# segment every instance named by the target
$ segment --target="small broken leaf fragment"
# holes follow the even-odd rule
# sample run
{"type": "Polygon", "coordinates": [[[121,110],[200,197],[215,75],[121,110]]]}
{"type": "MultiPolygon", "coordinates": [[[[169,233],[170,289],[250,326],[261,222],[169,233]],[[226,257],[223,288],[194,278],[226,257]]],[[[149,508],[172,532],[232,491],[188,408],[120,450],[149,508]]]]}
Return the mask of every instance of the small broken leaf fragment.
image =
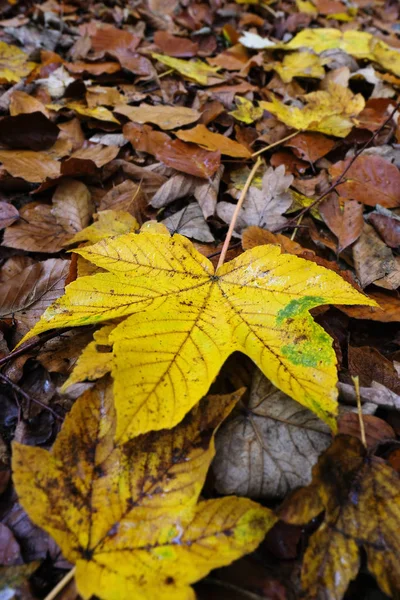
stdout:
{"type": "Polygon", "coordinates": [[[38,448],[14,444],[13,471],[19,499],[34,522],[50,533],[60,546],[66,559],[76,564],[76,587],[85,600],[95,595],[104,600],[145,600],[151,598],[187,600],[195,597],[189,586],[214,568],[225,565],[256,548],[276,519],[271,511],[247,499],[233,497],[197,502],[214,452],[214,431],[231,410],[243,393],[243,389],[228,396],[214,396],[204,400],[201,409],[191,414],[175,429],[149,434],[120,445],[114,441],[115,416],[110,385],[104,380],[77,400],[68,416],[51,452],[38,448]],[[71,495],[71,487],[77,492],[71,495]]]}
{"type": "Polygon", "coordinates": [[[281,255],[278,246],[267,245],[254,248],[219,268],[216,274],[210,261],[196,251],[185,237],[141,232],[103,240],[92,246],[75,250],[80,256],[108,272],[79,278],[68,286],[65,296],[44,313],[41,321],[25,339],[57,327],[73,327],[128,317],[117,325],[109,338],[114,348],[111,360],[118,420],[117,434],[124,439],[152,430],[175,426],[206,392],[227,357],[236,350],[246,353],[276,386],[314,412],[334,428],[337,408],[336,361],[331,339],[312,319],[308,310],[322,304],[375,304],[332,272],[295,256],[281,255]]]}
{"type": "Polygon", "coordinates": [[[400,589],[400,569],[398,558],[400,551],[400,540],[398,533],[400,526],[400,477],[383,459],[367,454],[359,439],[340,434],[321,457],[313,470],[313,480],[310,486],[298,490],[286,499],[278,514],[284,521],[294,524],[305,524],[325,510],[324,519],[318,530],[312,535],[304,557],[302,572],[302,586],[307,597],[313,598],[326,597],[339,600],[343,597],[350,582],[357,575],[360,565],[360,551],[362,547],[366,552],[369,571],[374,575],[385,594],[395,597],[400,589]]]}

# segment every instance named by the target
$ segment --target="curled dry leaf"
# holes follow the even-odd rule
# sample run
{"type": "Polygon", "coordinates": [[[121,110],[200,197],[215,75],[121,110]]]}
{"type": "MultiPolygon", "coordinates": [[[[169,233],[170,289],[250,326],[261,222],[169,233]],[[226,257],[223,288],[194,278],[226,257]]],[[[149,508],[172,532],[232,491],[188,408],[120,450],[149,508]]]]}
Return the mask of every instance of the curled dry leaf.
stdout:
{"type": "MultiPolygon", "coordinates": [[[[262,178],[262,188],[260,189],[254,186],[250,187],[239,213],[236,225],[237,232],[241,232],[246,226],[254,225],[271,229],[284,224],[287,220],[281,215],[292,205],[292,196],[288,191],[289,187],[293,181],[293,175],[285,175],[285,167],[282,165],[275,169],[268,168],[262,178]]],[[[235,205],[222,201],[217,204],[217,215],[226,222],[230,223],[235,209],[235,205]]]]}
{"type": "MultiPolygon", "coordinates": [[[[361,156],[355,161],[346,174],[344,183],[340,184],[337,189],[341,196],[355,200],[370,206],[375,206],[378,204],[387,208],[393,208],[400,205],[400,171],[396,166],[379,156],[361,156]]],[[[333,180],[336,180],[343,172],[348,165],[351,159],[333,164],[330,170],[330,174],[333,180]]]]}
{"type": "Polygon", "coordinates": [[[170,130],[190,124],[198,120],[201,114],[198,111],[190,108],[178,106],[153,105],[143,104],[136,107],[120,104],[114,109],[116,113],[124,115],[134,122],[142,124],[147,123],[151,123],[157,125],[164,130],[170,130]]]}
{"type": "Polygon", "coordinates": [[[60,546],[65,557],[75,564],[77,589],[84,599],[95,594],[104,600],[137,598],[143,600],[156,596],[163,599],[189,600],[195,597],[189,586],[214,568],[225,565],[255,548],[276,520],[271,511],[247,499],[231,497],[197,502],[214,452],[213,433],[241,396],[242,390],[228,396],[211,397],[203,402],[201,409],[190,415],[175,429],[146,435],[121,445],[115,439],[115,417],[110,386],[105,383],[83,395],[74,405],[50,453],[42,449],[14,444],[13,470],[18,496],[34,521],[50,533],[60,546]],[[78,492],[71,495],[71,486],[78,492]]]}
{"type": "Polygon", "coordinates": [[[11,204],[7,202],[0,201],[0,230],[5,228],[9,226],[19,219],[19,213],[17,209],[11,204]]]}
{"type": "Polygon", "coordinates": [[[49,179],[59,178],[61,166],[57,160],[52,159],[49,155],[44,152],[37,152],[25,150],[0,150],[0,162],[2,162],[5,169],[14,177],[19,177],[29,182],[36,183],[41,183],[49,179]]]}
{"type": "Polygon", "coordinates": [[[2,296],[0,306],[0,317],[16,320],[18,327],[18,332],[23,335],[33,327],[48,306],[61,296],[64,290],[64,283],[68,272],[69,262],[61,259],[49,259],[42,262],[37,262],[25,268],[2,284],[2,296]]]}
{"type": "Polygon", "coordinates": [[[313,480],[310,486],[297,490],[286,500],[278,513],[284,521],[294,524],[305,524],[324,511],[323,522],[311,538],[305,554],[302,570],[302,586],[306,597],[319,598],[326,597],[339,600],[343,597],[351,580],[355,578],[360,567],[360,550],[364,549],[367,556],[368,569],[373,574],[381,588],[388,595],[395,597],[400,587],[400,569],[398,559],[400,552],[400,540],[398,533],[400,526],[400,479],[398,473],[382,460],[367,453],[358,438],[340,435],[320,458],[313,470],[313,480]]]}
{"type": "Polygon", "coordinates": [[[196,203],[190,203],[184,208],[163,220],[161,221],[167,228],[171,234],[178,233],[187,237],[203,242],[213,242],[214,238],[208,225],[205,220],[200,206],[196,203]]]}
{"type": "Polygon", "coordinates": [[[374,304],[334,273],[312,263],[290,255],[281,255],[277,246],[260,246],[241,255],[215,271],[210,261],[196,251],[186,238],[155,233],[123,234],[74,251],[107,272],[79,278],[68,286],[66,295],[45,312],[41,321],[25,339],[54,328],[93,324],[129,316],[118,325],[112,334],[113,349],[112,364],[118,420],[118,434],[126,438],[154,429],[174,426],[204,395],[228,356],[237,349],[250,356],[276,386],[313,411],[334,428],[336,410],[336,360],[329,336],[313,320],[308,311],[315,306],[332,303],[374,304]]]}
{"type": "Polygon", "coordinates": [[[251,158],[251,153],[247,148],[241,144],[230,139],[223,135],[209,131],[205,126],[201,124],[192,129],[186,130],[180,130],[176,132],[177,137],[183,141],[195,143],[208,150],[213,151],[219,150],[224,155],[240,158],[251,158]]]}

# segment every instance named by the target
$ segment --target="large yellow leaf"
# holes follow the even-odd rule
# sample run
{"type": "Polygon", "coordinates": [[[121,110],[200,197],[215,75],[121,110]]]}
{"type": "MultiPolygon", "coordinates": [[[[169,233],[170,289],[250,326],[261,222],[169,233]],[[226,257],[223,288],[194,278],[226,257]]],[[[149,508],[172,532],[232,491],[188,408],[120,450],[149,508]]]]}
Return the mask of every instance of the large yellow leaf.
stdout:
{"type": "Polygon", "coordinates": [[[286,499],[280,511],[281,518],[290,523],[303,525],[324,511],[324,519],[318,530],[313,534],[304,557],[302,573],[302,583],[306,598],[327,598],[339,600],[343,597],[350,582],[357,575],[360,565],[360,549],[365,549],[369,570],[376,578],[384,593],[397,598],[400,587],[400,564],[398,559],[400,555],[400,475],[380,458],[369,455],[357,437],[338,436],[329,449],[323,453],[313,471],[312,485],[299,489],[286,499]]]}
{"type": "Polygon", "coordinates": [[[140,233],[106,239],[92,246],[75,250],[80,255],[108,272],[80,278],[67,287],[65,296],[50,307],[25,339],[54,328],[80,326],[131,315],[116,326],[109,338],[113,345],[112,370],[118,419],[117,435],[125,440],[149,430],[175,426],[207,391],[227,357],[236,350],[246,353],[277,387],[312,410],[334,428],[337,408],[336,361],[330,338],[313,320],[307,310],[320,304],[376,304],[353,288],[335,273],[295,256],[281,255],[278,247],[270,245],[256,247],[219,268],[216,274],[210,261],[195,250],[189,240],[177,234],[171,237],[162,234],[140,233]]]}
{"type": "Polygon", "coordinates": [[[17,83],[22,78],[27,76],[33,69],[37,65],[33,62],[28,61],[28,55],[16,46],[8,44],[0,40],[0,83],[17,83]]]}
{"type": "Polygon", "coordinates": [[[325,75],[325,71],[323,67],[324,62],[315,54],[308,52],[295,52],[284,55],[282,63],[276,63],[271,66],[279,75],[284,83],[290,83],[294,77],[303,77],[323,79],[325,75]]]}
{"type": "Polygon", "coordinates": [[[271,102],[260,102],[260,106],[271,113],[288,126],[303,131],[307,130],[320,132],[339,137],[346,137],[356,123],[355,118],[364,108],[365,102],[361,94],[353,95],[349,89],[334,83],[330,83],[327,91],[323,90],[312,92],[304,96],[307,105],[301,109],[297,107],[289,106],[272,96],[271,102]]]}
{"type": "Polygon", "coordinates": [[[115,417],[110,386],[104,382],[78,399],[67,418],[51,452],[38,448],[14,444],[13,459],[14,480],[20,500],[34,522],[50,533],[60,546],[65,558],[76,565],[76,582],[80,595],[86,599],[94,595],[105,600],[148,600],[152,598],[163,600],[187,600],[195,596],[189,585],[204,576],[213,568],[225,565],[255,548],[276,520],[271,511],[247,499],[231,497],[197,503],[210,462],[214,455],[214,430],[228,414],[242,394],[243,389],[229,396],[209,397],[175,429],[147,434],[120,446],[114,443],[115,417]]]}

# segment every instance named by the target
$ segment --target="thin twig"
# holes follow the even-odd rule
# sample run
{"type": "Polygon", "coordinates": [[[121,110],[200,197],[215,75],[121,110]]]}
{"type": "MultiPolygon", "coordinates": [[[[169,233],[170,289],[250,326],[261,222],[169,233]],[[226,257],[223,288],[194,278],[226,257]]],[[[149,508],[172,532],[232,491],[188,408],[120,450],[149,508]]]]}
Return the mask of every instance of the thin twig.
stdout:
{"type": "Polygon", "coordinates": [[[225,240],[223,245],[218,263],[217,268],[221,267],[224,262],[226,255],[229,246],[239,213],[248,190],[257,171],[262,161],[259,157],[258,157],[247,179],[240,196],[233,215],[231,221],[225,240]]]}
{"type": "Polygon", "coordinates": [[[30,403],[33,402],[37,404],[48,411],[57,419],[62,422],[63,418],[54,411],[53,409],[42,402],[26,393],[21,387],[16,384],[9,378],[2,373],[0,373],[0,378],[3,382],[11,387],[15,392],[21,396],[30,403]]]}
{"type": "Polygon", "coordinates": [[[283,225],[271,231],[274,233],[281,231],[296,224],[297,220],[313,208],[335,189],[341,183],[352,166],[357,159],[364,151],[376,138],[393,117],[400,107],[400,101],[399,101],[385,121],[362,147],[356,152],[342,173],[330,187],[321,195],[308,206],[301,210],[296,217],[288,221],[283,225]]]}
{"type": "Polygon", "coordinates": [[[293,132],[287,136],[255,152],[250,156],[255,157],[269,150],[270,149],[275,147],[285,142],[302,132],[298,130],[294,131],[296,132],[293,132]]]}
{"type": "Polygon", "coordinates": [[[355,394],[356,394],[358,414],[360,426],[361,440],[365,448],[367,448],[365,429],[362,410],[360,393],[359,378],[358,376],[353,376],[352,379],[355,389],[355,394]]]}
{"type": "Polygon", "coordinates": [[[44,600],[54,600],[60,592],[72,579],[75,575],[76,571],[76,567],[73,567],[60,581],[47,596],[46,596],[44,600]]]}

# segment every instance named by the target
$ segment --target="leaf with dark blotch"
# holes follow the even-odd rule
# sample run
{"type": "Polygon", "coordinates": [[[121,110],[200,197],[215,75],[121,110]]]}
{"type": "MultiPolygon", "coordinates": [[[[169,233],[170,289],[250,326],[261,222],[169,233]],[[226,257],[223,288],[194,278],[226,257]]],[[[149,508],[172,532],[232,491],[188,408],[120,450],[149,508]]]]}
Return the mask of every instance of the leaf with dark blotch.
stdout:
{"type": "Polygon", "coordinates": [[[320,458],[313,470],[313,480],[311,485],[296,491],[286,499],[278,515],[289,524],[305,524],[324,511],[323,522],[311,538],[305,554],[302,570],[302,584],[306,598],[327,598],[339,600],[343,597],[351,580],[355,578],[360,567],[360,550],[364,549],[367,556],[368,569],[373,574],[381,588],[386,594],[396,597],[400,586],[400,538],[398,534],[400,527],[400,475],[381,459],[366,453],[361,441],[356,438],[340,435],[320,458]]]}
{"type": "Polygon", "coordinates": [[[54,145],[60,131],[58,127],[41,112],[35,112],[28,114],[21,114],[14,116],[5,117],[1,120],[0,135],[0,142],[11,148],[18,149],[27,149],[37,151],[45,150],[54,145]]]}

